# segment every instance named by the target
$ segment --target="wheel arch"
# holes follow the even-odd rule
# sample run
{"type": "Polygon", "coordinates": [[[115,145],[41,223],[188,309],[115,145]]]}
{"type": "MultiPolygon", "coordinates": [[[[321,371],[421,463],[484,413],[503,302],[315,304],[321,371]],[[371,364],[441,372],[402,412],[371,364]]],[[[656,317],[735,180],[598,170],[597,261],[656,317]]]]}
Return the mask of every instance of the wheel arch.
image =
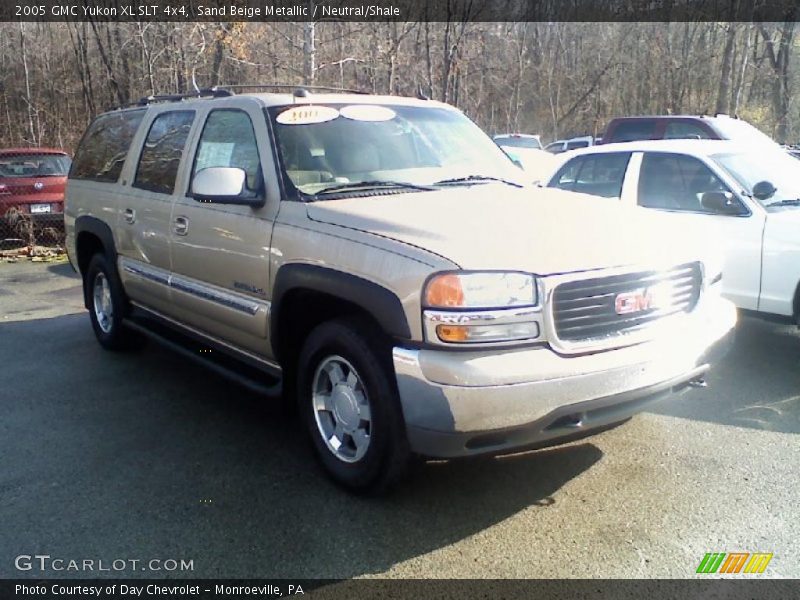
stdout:
{"type": "Polygon", "coordinates": [[[793,318],[796,324],[800,327],[800,280],[796,287],[793,302],[793,318]]]}
{"type": "MultiPolygon", "coordinates": [[[[103,221],[95,217],[84,215],[75,220],[75,238],[76,260],[80,274],[84,276],[92,256],[98,252],[104,253],[114,267],[116,264],[117,253],[111,228],[103,221]]],[[[84,305],[89,309],[88,291],[84,285],[84,305]]]]}
{"type": "Polygon", "coordinates": [[[288,264],[280,268],[275,280],[270,318],[270,338],[274,356],[282,363],[291,363],[298,353],[304,339],[316,325],[332,318],[351,316],[361,317],[370,321],[386,336],[393,339],[411,339],[411,333],[402,303],[394,293],[379,284],[354,275],[323,266],[304,264],[288,264]]]}

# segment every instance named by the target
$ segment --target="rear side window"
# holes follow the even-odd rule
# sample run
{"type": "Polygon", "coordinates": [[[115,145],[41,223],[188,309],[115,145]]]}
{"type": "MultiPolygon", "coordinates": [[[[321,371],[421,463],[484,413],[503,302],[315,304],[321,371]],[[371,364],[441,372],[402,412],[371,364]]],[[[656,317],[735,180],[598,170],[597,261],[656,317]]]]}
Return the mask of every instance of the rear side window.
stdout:
{"type": "Polygon", "coordinates": [[[144,109],[103,115],[99,117],[91,124],[77,149],[69,176],[73,179],[81,179],[105,182],[116,182],[120,175],[124,162],[133,139],[145,113],[144,109]]]}
{"type": "Polygon", "coordinates": [[[612,131],[611,139],[606,140],[604,136],[604,143],[633,141],[653,139],[655,135],[656,124],[655,120],[645,121],[647,120],[620,121],[612,131]]]}
{"type": "Polygon", "coordinates": [[[609,198],[620,198],[623,182],[630,157],[630,153],[601,153],[593,155],[578,157],[569,161],[557,174],[550,183],[550,187],[556,187],[567,190],[609,198]]]}
{"type": "Polygon", "coordinates": [[[179,166],[194,117],[194,111],[172,111],[160,114],[154,119],[142,150],[133,186],[139,188],[159,193],[169,194],[173,192],[179,166]]]}
{"type": "Polygon", "coordinates": [[[585,140],[580,141],[571,141],[567,142],[567,150],[571,150],[580,148],[584,148],[589,146],[589,142],[585,140]]]}
{"type": "Polygon", "coordinates": [[[542,148],[540,141],[534,137],[495,136],[494,140],[500,147],[517,147],[538,149],[542,148]]]}

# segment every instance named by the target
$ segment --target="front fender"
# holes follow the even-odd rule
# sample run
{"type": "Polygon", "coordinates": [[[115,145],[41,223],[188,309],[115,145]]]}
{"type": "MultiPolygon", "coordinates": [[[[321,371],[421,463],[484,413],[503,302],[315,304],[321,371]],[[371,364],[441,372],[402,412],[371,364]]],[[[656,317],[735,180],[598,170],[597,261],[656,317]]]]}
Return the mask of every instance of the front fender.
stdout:
{"type": "Polygon", "coordinates": [[[387,335],[399,339],[411,339],[411,333],[404,309],[400,300],[393,292],[378,284],[361,277],[323,266],[306,264],[287,264],[281,266],[276,276],[273,292],[270,324],[273,352],[279,347],[278,332],[282,309],[283,300],[290,291],[300,289],[327,294],[358,306],[372,316],[387,335]]]}

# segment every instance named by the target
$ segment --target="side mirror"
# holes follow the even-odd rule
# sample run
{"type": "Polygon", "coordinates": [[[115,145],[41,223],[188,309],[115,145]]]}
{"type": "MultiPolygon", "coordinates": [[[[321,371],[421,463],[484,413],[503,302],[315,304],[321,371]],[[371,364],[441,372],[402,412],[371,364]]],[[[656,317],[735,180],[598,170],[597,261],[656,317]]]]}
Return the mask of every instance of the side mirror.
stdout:
{"type": "Polygon", "coordinates": [[[741,207],[730,192],[713,191],[704,193],[701,198],[701,203],[702,207],[711,213],[725,215],[737,216],[742,214],[741,207]]]}
{"type": "Polygon", "coordinates": [[[777,190],[771,182],[767,181],[760,181],[754,185],[752,193],[753,197],[759,200],[766,200],[773,196],[777,190]]]}
{"type": "Polygon", "coordinates": [[[201,202],[212,203],[258,206],[263,204],[263,199],[247,192],[245,185],[247,175],[243,169],[231,167],[210,167],[198,171],[193,178],[191,192],[192,197],[201,202]]]}

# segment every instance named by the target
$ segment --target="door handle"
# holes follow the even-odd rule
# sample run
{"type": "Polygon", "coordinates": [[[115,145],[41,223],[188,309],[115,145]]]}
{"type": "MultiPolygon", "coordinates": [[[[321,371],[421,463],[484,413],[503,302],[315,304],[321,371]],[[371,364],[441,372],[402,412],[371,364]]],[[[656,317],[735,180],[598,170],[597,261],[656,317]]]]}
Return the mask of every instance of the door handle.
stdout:
{"type": "Polygon", "coordinates": [[[136,219],[136,214],[135,210],[128,208],[129,209],[125,209],[124,214],[125,221],[130,224],[134,223],[136,219]]]}
{"type": "Polygon", "coordinates": [[[173,230],[175,234],[180,235],[187,235],[188,231],[189,223],[188,218],[181,216],[175,218],[174,223],[173,230]]]}

